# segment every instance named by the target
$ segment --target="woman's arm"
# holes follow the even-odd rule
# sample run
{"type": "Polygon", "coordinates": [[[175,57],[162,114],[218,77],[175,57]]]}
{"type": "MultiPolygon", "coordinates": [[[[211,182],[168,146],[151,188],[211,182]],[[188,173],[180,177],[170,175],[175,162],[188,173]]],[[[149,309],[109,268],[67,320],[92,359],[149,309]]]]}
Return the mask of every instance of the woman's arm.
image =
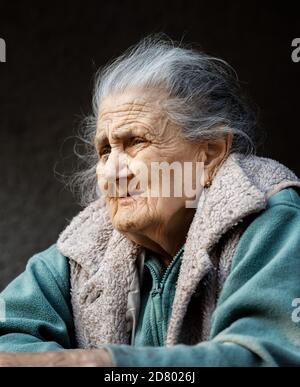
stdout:
{"type": "Polygon", "coordinates": [[[67,259],[59,253],[55,244],[45,251],[36,255],[29,260],[25,272],[11,282],[0,295],[1,308],[3,316],[0,321],[0,352],[34,352],[57,351],[74,348],[74,334],[72,314],[70,301],[69,278],[69,267],[67,259]]]}
{"type": "Polygon", "coordinates": [[[0,295],[2,313],[0,321],[0,366],[91,366],[107,366],[111,365],[110,355],[104,349],[90,350],[80,350],[75,348],[73,321],[70,299],[69,266],[67,259],[59,253],[55,245],[46,250],[30,259],[25,272],[15,279],[0,295]]]}

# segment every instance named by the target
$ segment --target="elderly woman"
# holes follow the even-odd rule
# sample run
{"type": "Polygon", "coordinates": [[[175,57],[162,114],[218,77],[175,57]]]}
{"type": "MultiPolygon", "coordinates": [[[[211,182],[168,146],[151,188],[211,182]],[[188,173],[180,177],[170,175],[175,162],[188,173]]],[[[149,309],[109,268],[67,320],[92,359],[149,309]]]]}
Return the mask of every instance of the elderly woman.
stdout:
{"type": "Polygon", "coordinates": [[[225,62],[202,53],[164,40],[147,38],[104,69],[98,75],[93,98],[94,124],[88,135],[93,141],[95,152],[85,178],[94,185],[86,194],[91,202],[70,223],[53,246],[31,258],[25,271],[2,292],[1,300],[6,310],[0,324],[0,364],[151,366],[235,366],[300,365],[300,330],[297,315],[297,299],[300,295],[300,182],[293,172],[276,161],[254,155],[255,117],[241,91],[234,72],[225,62]],[[183,174],[175,174],[181,168],[186,175],[186,165],[191,166],[188,182],[196,186],[191,196],[185,191],[176,196],[173,191],[185,185],[183,174]],[[158,178],[162,173],[144,174],[158,164],[177,165],[170,177],[158,178]],[[164,179],[175,186],[170,194],[165,194],[161,188],[164,179]]]}

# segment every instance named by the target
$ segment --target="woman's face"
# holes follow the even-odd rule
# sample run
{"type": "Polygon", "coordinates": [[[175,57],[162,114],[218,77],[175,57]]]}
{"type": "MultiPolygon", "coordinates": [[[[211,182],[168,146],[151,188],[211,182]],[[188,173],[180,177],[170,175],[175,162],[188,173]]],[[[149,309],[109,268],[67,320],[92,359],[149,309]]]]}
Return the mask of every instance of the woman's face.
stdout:
{"type": "MultiPolygon", "coordinates": [[[[153,227],[172,227],[172,220],[181,212],[185,210],[187,197],[183,188],[180,196],[180,185],[182,188],[182,180],[179,172],[168,174],[157,174],[157,164],[164,162],[167,170],[172,163],[177,162],[177,167],[182,168],[185,162],[190,162],[194,167],[201,159],[201,145],[184,140],[180,135],[180,129],[170,121],[162,109],[163,95],[156,91],[149,92],[132,91],[121,94],[113,95],[105,99],[101,105],[99,113],[95,143],[99,158],[97,169],[97,176],[100,189],[105,195],[112,223],[117,230],[126,233],[142,233],[153,227]],[[179,190],[174,194],[174,181],[179,190]],[[170,185],[170,192],[165,188],[170,185]]],[[[195,173],[189,178],[190,182],[196,178],[195,173]]]]}

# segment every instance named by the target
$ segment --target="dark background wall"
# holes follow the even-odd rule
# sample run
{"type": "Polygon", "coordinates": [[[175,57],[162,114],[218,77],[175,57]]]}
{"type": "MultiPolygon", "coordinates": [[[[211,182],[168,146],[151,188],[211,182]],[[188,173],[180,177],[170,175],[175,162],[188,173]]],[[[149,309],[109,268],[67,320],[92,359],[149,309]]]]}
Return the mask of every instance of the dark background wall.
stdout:
{"type": "Polygon", "coordinates": [[[296,64],[291,61],[291,41],[300,36],[300,13],[294,2],[285,2],[283,6],[270,1],[199,0],[195,1],[133,1],[63,2],[59,5],[53,2],[19,2],[0,0],[0,37],[5,39],[7,46],[7,62],[0,64],[0,289],[25,268],[26,261],[33,254],[55,242],[59,233],[79,209],[73,197],[54,176],[54,167],[58,162],[58,170],[62,170],[65,164],[69,167],[74,160],[72,156],[72,140],[64,140],[73,134],[80,117],[89,111],[93,75],[98,67],[147,34],[163,31],[175,39],[198,43],[203,49],[228,61],[235,67],[248,92],[261,109],[260,120],[266,132],[265,145],[259,149],[259,154],[278,159],[300,175],[299,154],[299,117],[300,63],[296,64]]]}

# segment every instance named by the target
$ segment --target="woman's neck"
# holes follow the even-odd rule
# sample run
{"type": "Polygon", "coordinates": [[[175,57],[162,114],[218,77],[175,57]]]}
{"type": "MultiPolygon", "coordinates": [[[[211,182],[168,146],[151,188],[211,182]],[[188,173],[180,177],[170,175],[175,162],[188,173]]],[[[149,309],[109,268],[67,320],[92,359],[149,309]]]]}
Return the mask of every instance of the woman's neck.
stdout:
{"type": "Polygon", "coordinates": [[[184,216],[180,216],[180,214],[165,224],[157,225],[139,233],[126,233],[127,237],[134,242],[156,253],[164,266],[168,266],[176,254],[184,244],[192,221],[195,213],[195,209],[185,209],[184,216]]]}

